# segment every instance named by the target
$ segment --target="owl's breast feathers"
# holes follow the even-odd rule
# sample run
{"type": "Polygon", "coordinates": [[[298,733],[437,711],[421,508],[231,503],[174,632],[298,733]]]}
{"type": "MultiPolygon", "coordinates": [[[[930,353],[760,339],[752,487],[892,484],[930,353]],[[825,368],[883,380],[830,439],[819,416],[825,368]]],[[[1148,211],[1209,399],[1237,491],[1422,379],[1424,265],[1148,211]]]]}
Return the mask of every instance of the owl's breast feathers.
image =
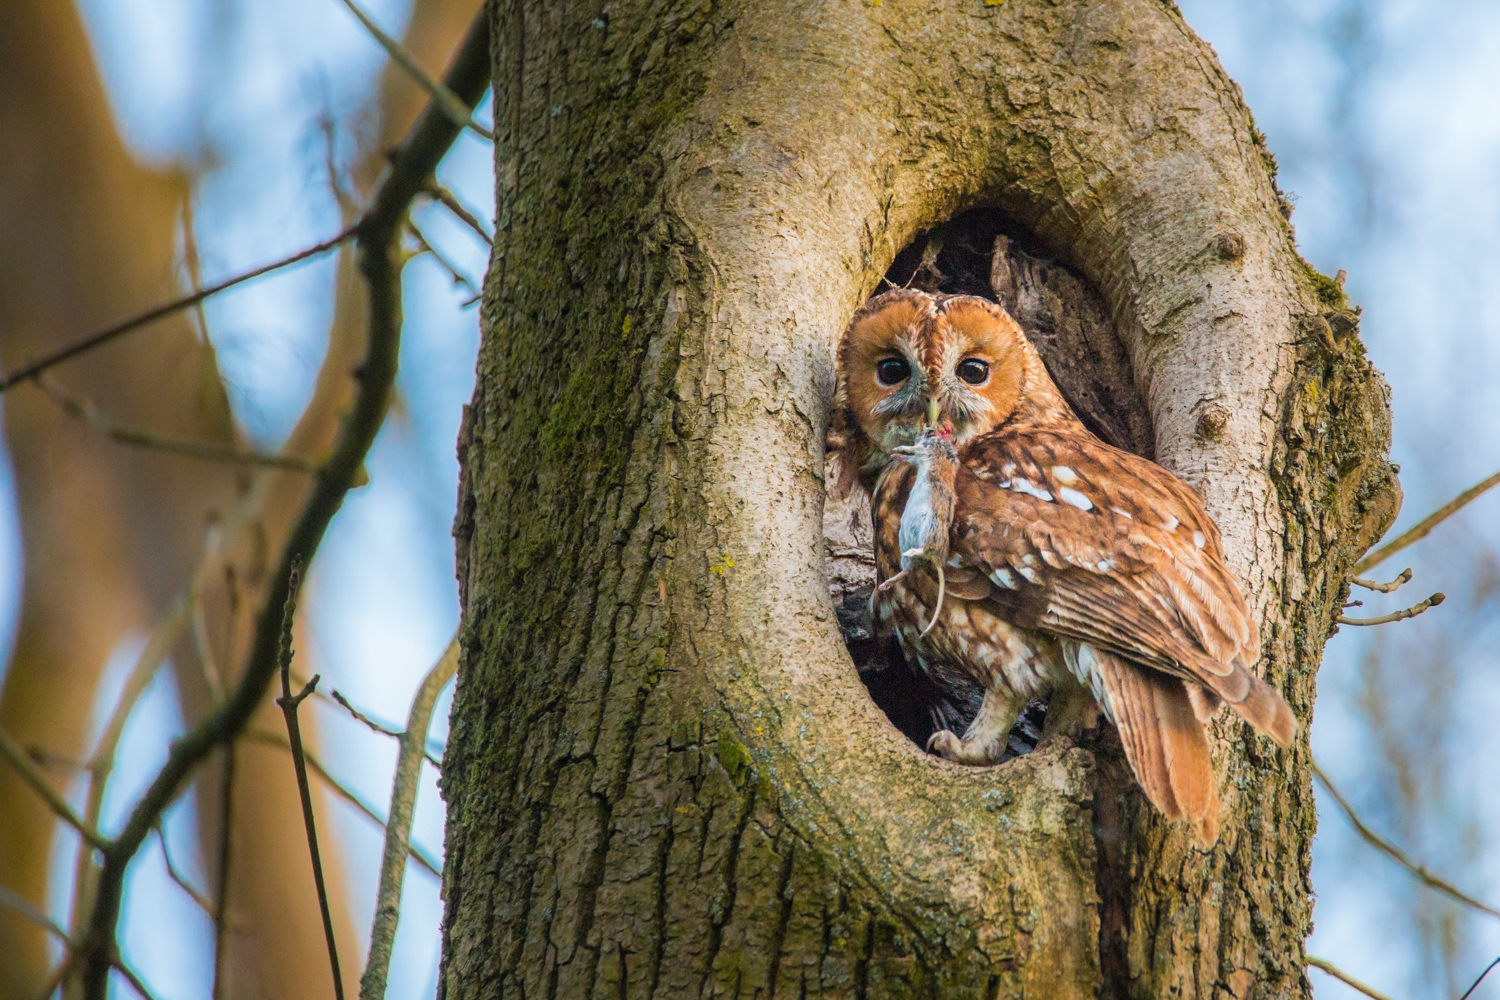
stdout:
{"type": "Polygon", "coordinates": [[[976,571],[962,596],[992,603],[1016,626],[1055,634],[1184,679],[1199,715],[1206,718],[1222,698],[1259,729],[1288,746],[1296,728],[1289,709],[1279,695],[1251,671],[1259,655],[1259,639],[1250,611],[1225,563],[1219,532],[1190,488],[1153,463],[1102,443],[1080,428],[1059,430],[1011,425],[971,441],[961,450],[949,565],[976,571]]]}

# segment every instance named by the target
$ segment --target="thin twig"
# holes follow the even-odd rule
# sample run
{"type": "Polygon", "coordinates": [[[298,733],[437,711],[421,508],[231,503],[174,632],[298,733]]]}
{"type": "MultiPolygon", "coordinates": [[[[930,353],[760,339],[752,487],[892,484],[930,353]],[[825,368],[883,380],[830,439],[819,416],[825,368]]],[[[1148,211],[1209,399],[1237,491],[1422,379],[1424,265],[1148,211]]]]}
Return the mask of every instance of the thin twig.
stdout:
{"type": "Polygon", "coordinates": [[[1459,495],[1400,536],[1361,559],[1352,570],[1353,574],[1362,574],[1391,556],[1426,537],[1438,525],[1500,482],[1500,470],[1459,495]]]}
{"type": "Polygon", "coordinates": [[[1307,956],[1307,965],[1318,969],[1349,986],[1355,990],[1374,1000],[1391,1000],[1388,996],[1361,982],[1325,960],[1311,956],[1307,956]]]}
{"type": "Polygon", "coordinates": [[[399,919],[402,890],[426,738],[433,707],[439,694],[456,672],[459,654],[459,641],[455,634],[438,661],[427,674],[414,697],[401,743],[393,780],[392,794],[367,962],[360,984],[360,1000],[384,1000],[389,966],[399,919]]]}
{"type": "Polygon", "coordinates": [[[223,1000],[225,988],[224,964],[225,960],[225,941],[228,924],[228,903],[230,887],[234,784],[236,767],[237,744],[231,741],[223,749],[221,788],[222,797],[219,817],[220,829],[217,884],[212,914],[214,926],[214,975],[211,994],[212,1000],[223,1000]]]}
{"type": "Polygon", "coordinates": [[[115,971],[119,972],[126,981],[142,1000],[157,1000],[156,996],[146,985],[137,973],[121,958],[117,957],[112,964],[115,971]]]}
{"type": "Polygon", "coordinates": [[[1384,593],[1391,593],[1410,581],[1413,575],[1413,570],[1409,567],[1401,572],[1397,577],[1386,583],[1380,583],[1355,576],[1351,578],[1351,583],[1368,590],[1384,593]]]}
{"type": "Polygon", "coordinates": [[[91,402],[68,391],[44,374],[36,376],[37,385],[64,411],[120,443],[157,450],[193,458],[247,465],[280,468],[314,474],[318,471],[318,462],[298,456],[247,451],[230,445],[169,437],[154,432],[117,423],[103,413],[91,402]]]}
{"type": "MultiPolygon", "coordinates": [[[[313,751],[305,750],[305,759],[310,770],[336,795],[348,803],[374,824],[382,828],[387,825],[387,818],[346,785],[337,779],[313,751]]],[[[434,877],[441,879],[442,865],[414,843],[410,845],[409,854],[412,860],[434,877]]],[[[251,728],[244,733],[245,738],[286,751],[290,749],[284,735],[251,728]]]]}
{"type": "Polygon", "coordinates": [[[283,712],[298,788],[316,892],[320,908],[333,981],[335,1000],[343,1000],[344,994],[334,929],[317,839],[314,813],[297,711],[301,704],[316,688],[319,677],[315,674],[297,695],[293,695],[291,688],[290,667],[293,656],[292,637],[298,592],[302,573],[300,560],[293,564],[283,611],[279,661],[282,694],[275,701],[283,712]]]}
{"type": "Polygon", "coordinates": [[[407,228],[418,244],[421,251],[428,253],[451,277],[455,285],[463,285],[471,294],[480,295],[479,290],[468,277],[458,270],[457,266],[434,247],[414,221],[407,219],[407,228]]]}
{"type": "Polygon", "coordinates": [[[1489,973],[1500,964],[1500,956],[1497,956],[1483,971],[1459,999],[1460,1000],[1467,1000],[1479,986],[1489,973]]]}
{"type": "Polygon", "coordinates": [[[167,303],[80,339],[36,360],[27,363],[0,379],[0,394],[54,366],[115,339],[120,336],[182,310],[193,307],[206,299],[235,286],[330,251],[354,236],[358,227],[350,227],[331,238],[274,262],[247,271],[167,303]]]}
{"type": "Polygon", "coordinates": [[[11,909],[54,935],[66,945],[71,945],[72,942],[65,928],[53,921],[42,909],[18,894],[0,885],[0,905],[11,909]]]}
{"type": "MultiPolygon", "coordinates": [[[[127,723],[138,701],[153,681],[159,669],[187,627],[193,605],[197,600],[199,575],[196,571],[192,580],[177,593],[140,652],[111,711],[89,760],[86,779],[84,822],[95,829],[100,825],[106,791],[114,768],[118,746],[127,723]]],[[[74,936],[83,941],[89,915],[88,901],[93,898],[100,869],[93,850],[80,844],[74,859],[74,876],[71,926],[74,936]]]]}
{"type": "MultiPolygon", "coordinates": [[[[276,671],[280,636],[280,611],[285,600],[293,563],[311,561],[336,511],[352,487],[389,408],[400,353],[401,307],[397,236],[411,204],[456,139],[461,128],[432,103],[421,114],[391,160],[393,164],[376,191],[371,206],[350,231],[358,233],[359,263],[369,294],[367,354],[360,365],[357,394],[342,423],[340,437],[286,541],[277,567],[272,571],[244,669],[230,695],[175,743],[167,759],[131,810],[126,822],[104,855],[86,938],[82,990],[84,1000],[106,1000],[110,960],[117,934],[126,870],[162,813],[177,798],[191,773],[209,754],[241,733],[261,702],[276,671]]],[[[489,6],[475,17],[446,77],[446,84],[469,108],[478,103],[490,81],[489,6]]]]}
{"type": "Polygon", "coordinates": [[[1360,818],[1315,761],[1312,766],[1314,774],[1346,816],[1355,830],[1364,840],[1399,864],[1425,885],[1448,896],[1456,901],[1493,917],[1500,918],[1500,910],[1470,896],[1449,883],[1429,873],[1426,868],[1413,862],[1402,850],[1372,831],[1360,818]]]}
{"type": "MultiPolygon", "coordinates": [[[[378,734],[393,738],[400,739],[405,735],[402,730],[398,730],[374,719],[351,704],[344,695],[336,689],[331,692],[331,700],[341,707],[356,720],[378,734]]],[[[424,741],[424,757],[436,770],[441,771],[441,763],[424,741]]]]}
{"type": "Polygon", "coordinates": [[[427,193],[463,222],[489,246],[493,246],[493,237],[487,230],[476,215],[463,204],[452,191],[434,179],[426,188],[427,193]]]}
{"type": "Polygon", "coordinates": [[[1418,616],[1431,608],[1442,604],[1445,599],[1445,593],[1437,592],[1418,604],[1406,609],[1386,615],[1372,618],[1351,618],[1341,615],[1337,617],[1336,621],[1341,624],[1356,626],[1372,626],[1397,622],[1418,616]]]}
{"type": "Polygon", "coordinates": [[[353,0],[341,0],[385,50],[389,56],[432,100],[455,124],[471,129],[488,140],[494,141],[494,134],[473,119],[471,109],[450,89],[427,73],[398,40],[388,34],[353,0]]]}
{"type": "Polygon", "coordinates": [[[163,858],[169,877],[210,917],[216,912],[213,903],[188,880],[179,870],[174,863],[165,829],[159,825],[156,832],[161,846],[163,858]]]}
{"type": "Polygon", "coordinates": [[[7,733],[0,729],[0,756],[4,756],[16,770],[24,781],[43,799],[54,814],[78,832],[85,842],[94,849],[105,850],[111,846],[111,842],[85,823],[60,794],[55,791],[22,747],[7,733]]]}

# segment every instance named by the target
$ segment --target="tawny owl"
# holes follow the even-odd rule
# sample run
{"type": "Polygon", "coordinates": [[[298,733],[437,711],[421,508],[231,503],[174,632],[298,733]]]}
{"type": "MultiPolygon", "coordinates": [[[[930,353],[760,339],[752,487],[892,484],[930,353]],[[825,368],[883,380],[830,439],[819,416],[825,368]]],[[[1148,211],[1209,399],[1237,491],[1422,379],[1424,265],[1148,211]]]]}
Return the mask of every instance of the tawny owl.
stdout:
{"type": "Polygon", "coordinates": [[[984,688],[982,708],[964,736],[937,731],[928,746],[952,761],[978,765],[998,762],[1018,714],[1032,698],[1049,699],[1046,731],[1078,725],[1100,710],[1118,728],[1131,768],[1152,802],[1168,817],[1187,821],[1206,845],[1218,837],[1218,799],[1204,724],[1223,701],[1285,748],[1297,726],[1281,695],[1252,672],[1260,650],[1255,622],[1224,559],[1219,533],[1194,492],[1160,466],[1094,438],[1071,411],[1019,327],[1001,308],[985,299],[897,290],[876,297],[855,315],[840,344],[832,447],[840,467],[840,489],[858,484],[871,494],[879,586],[874,597],[877,625],[894,630],[909,659],[940,679],[962,671],[984,688]]]}

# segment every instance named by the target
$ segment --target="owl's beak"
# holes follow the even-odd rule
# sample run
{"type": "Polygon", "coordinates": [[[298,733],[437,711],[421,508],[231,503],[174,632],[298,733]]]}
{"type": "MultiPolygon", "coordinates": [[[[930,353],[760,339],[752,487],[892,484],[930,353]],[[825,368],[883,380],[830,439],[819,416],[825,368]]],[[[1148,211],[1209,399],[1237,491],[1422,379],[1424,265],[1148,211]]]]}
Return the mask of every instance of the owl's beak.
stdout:
{"type": "Polygon", "coordinates": [[[940,403],[935,397],[928,400],[927,409],[927,416],[929,425],[935,427],[938,422],[940,414],[940,403]]]}

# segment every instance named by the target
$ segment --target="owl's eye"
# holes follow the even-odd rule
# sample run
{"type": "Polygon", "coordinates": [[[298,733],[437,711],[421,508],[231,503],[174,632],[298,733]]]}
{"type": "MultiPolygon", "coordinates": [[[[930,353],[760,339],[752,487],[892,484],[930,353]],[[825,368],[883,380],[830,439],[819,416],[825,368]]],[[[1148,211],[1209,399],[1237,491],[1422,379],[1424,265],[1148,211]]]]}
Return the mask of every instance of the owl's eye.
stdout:
{"type": "Polygon", "coordinates": [[[970,385],[978,386],[983,384],[988,380],[990,373],[990,366],[982,361],[970,358],[963,361],[956,367],[956,373],[961,380],[970,385]]]}
{"type": "Polygon", "coordinates": [[[877,379],[883,386],[894,386],[907,379],[910,374],[910,366],[906,360],[899,358],[885,358],[878,362],[876,366],[877,379]]]}

